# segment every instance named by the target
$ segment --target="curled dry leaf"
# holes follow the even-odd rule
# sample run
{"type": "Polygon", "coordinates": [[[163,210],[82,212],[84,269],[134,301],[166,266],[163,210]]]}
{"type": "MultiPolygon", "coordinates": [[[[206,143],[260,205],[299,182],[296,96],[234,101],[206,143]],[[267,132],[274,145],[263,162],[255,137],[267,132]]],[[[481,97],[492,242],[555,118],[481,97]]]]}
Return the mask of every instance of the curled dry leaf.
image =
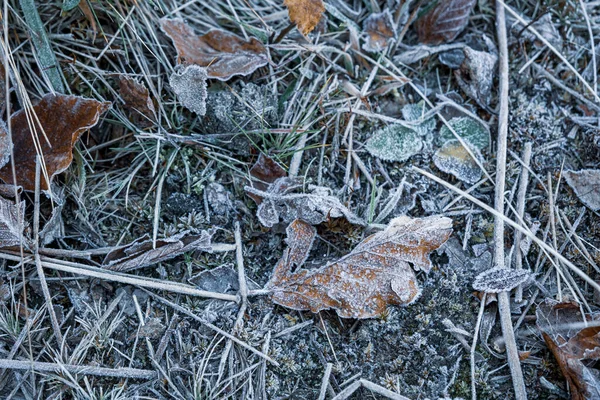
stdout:
{"type": "Polygon", "coordinates": [[[192,28],[180,19],[161,19],[162,30],[172,39],[177,51],[179,61],[186,65],[193,64],[206,68],[208,78],[226,81],[232,77],[238,75],[246,76],[268,63],[266,48],[254,37],[247,41],[231,33],[219,30],[214,30],[199,36],[195,34],[192,28]]]}
{"type": "Polygon", "coordinates": [[[121,98],[125,101],[125,107],[136,111],[150,120],[155,120],[156,110],[150,97],[148,89],[143,84],[128,76],[121,76],[119,82],[119,89],[121,98]]]}
{"type": "Polygon", "coordinates": [[[586,169],[588,170],[572,171],[567,171],[564,173],[565,179],[568,184],[574,191],[582,203],[589,207],[592,211],[596,211],[600,210],[600,170],[586,169]]]}
{"type": "Polygon", "coordinates": [[[483,272],[476,277],[472,287],[476,290],[488,293],[498,293],[511,290],[528,280],[531,275],[527,270],[519,269],[494,268],[483,272]]]}
{"type": "Polygon", "coordinates": [[[587,319],[580,311],[580,306],[573,302],[565,302],[561,303],[551,299],[547,299],[538,306],[536,313],[538,327],[547,345],[556,359],[563,375],[567,381],[571,394],[571,400],[586,400],[597,399],[600,392],[600,371],[595,367],[600,359],[600,327],[596,322],[595,326],[581,327],[582,323],[587,319]]]}
{"type": "Polygon", "coordinates": [[[248,194],[260,197],[262,201],[258,207],[257,214],[258,219],[264,226],[272,227],[281,220],[288,223],[296,219],[302,219],[313,225],[317,225],[331,218],[337,218],[344,217],[351,223],[359,225],[366,225],[364,221],[345,207],[338,198],[332,196],[328,188],[319,186],[309,185],[310,193],[296,193],[303,185],[291,178],[283,177],[274,181],[266,190],[262,191],[246,185],[245,190],[248,194]]]}
{"type": "Polygon", "coordinates": [[[450,42],[456,38],[464,29],[468,23],[470,14],[476,2],[475,0],[439,0],[436,4],[429,9],[423,16],[416,21],[416,27],[419,40],[421,44],[435,45],[450,42]]]}
{"type": "Polygon", "coordinates": [[[146,267],[178,256],[186,252],[198,250],[206,252],[212,252],[212,246],[211,242],[214,231],[210,230],[208,231],[203,230],[200,234],[190,235],[185,232],[171,237],[157,240],[154,248],[152,240],[145,236],[127,245],[118,248],[108,253],[103,262],[103,267],[110,270],[123,272],[146,267]]]}
{"type": "Polygon", "coordinates": [[[276,266],[271,279],[266,286],[272,293],[272,298],[275,303],[289,308],[316,312],[326,309],[335,309],[339,316],[346,318],[368,318],[375,317],[383,313],[389,305],[409,304],[417,298],[420,292],[413,267],[428,272],[431,267],[429,253],[438,248],[447,240],[452,231],[452,220],[444,217],[413,218],[407,217],[400,217],[391,221],[387,228],[364,239],[352,252],[333,263],[329,263],[320,268],[311,270],[301,269],[292,272],[293,267],[298,267],[302,265],[308,254],[316,233],[315,228],[301,220],[295,220],[288,228],[287,248],[276,266]]]}
{"type": "MultiPolygon", "coordinates": [[[[13,145],[14,149],[17,184],[25,190],[35,191],[36,161],[37,157],[36,146],[33,141],[33,136],[37,137],[48,179],[52,180],[53,176],[67,169],[73,158],[72,152],[75,144],[83,132],[92,127],[98,122],[100,115],[110,107],[110,103],[74,96],[55,94],[48,94],[42,98],[40,102],[34,106],[32,111],[38,118],[34,118],[36,126],[33,132],[30,128],[25,110],[21,110],[12,115],[11,120],[13,145]]],[[[0,178],[9,184],[14,184],[11,166],[8,164],[0,169],[0,178]]],[[[40,185],[42,190],[48,190],[49,182],[42,174],[40,185]]]]}
{"type": "Polygon", "coordinates": [[[494,54],[486,52],[474,50],[466,46],[463,50],[465,57],[459,69],[454,72],[460,87],[466,94],[483,106],[489,105],[494,74],[498,57],[494,54]]]}
{"type": "Polygon", "coordinates": [[[307,35],[317,26],[325,10],[325,6],[322,0],[284,0],[284,3],[288,9],[289,17],[291,21],[295,24],[302,34],[307,35]]]}
{"type": "Polygon", "coordinates": [[[396,34],[396,31],[390,11],[387,9],[380,13],[375,13],[366,18],[363,25],[363,30],[367,36],[366,41],[362,48],[369,52],[379,52],[386,49],[391,39],[395,38],[396,34]]]}

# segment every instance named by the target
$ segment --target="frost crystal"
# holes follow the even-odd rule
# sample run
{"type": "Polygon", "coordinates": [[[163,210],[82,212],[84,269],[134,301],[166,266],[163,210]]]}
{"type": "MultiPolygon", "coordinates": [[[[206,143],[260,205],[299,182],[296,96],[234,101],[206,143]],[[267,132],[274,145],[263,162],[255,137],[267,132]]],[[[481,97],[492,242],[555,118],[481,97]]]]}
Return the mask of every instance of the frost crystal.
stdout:
{"type": "Polygon", "coordinates": [[[201,116],[205,115],[206,111],[207,87],[206,81],[207,77],[206,68],[200,67],[196,65],[190,65],[186,67],[180,67],[170,76],[169,81],[171,87],[182,104],[191,111],[201,116]]]}
{"type": "Polygon", "coordinates": [[[421,151],[423,144],[416,131],[398,124],[394,124],[374,132],[372,136],[367,140],[366,149],[373,155],[385,161],[404,161],[421,151]]]}
{"type": "MultiPolygon", "coordinates": [[[[459,117],[451,119],[448,123],[452,128],[461,138],[469,140],[469,142],[480,149],[483,149],[489,146],[490,142],[490,135],[484,126],[472,118],[468,117],[459,117]]],[[[450,140],[456,140],[456,138],[450,129],[445,124],[440,131],[440,137],[443,143],[450,140]]]]}
{"type": "Polygon", "coordinates": [[[473,286],[474,290],[483,291],[489,293],[498,293],[512,290],[529,279],[530,273],[526,270],[522,270],[493,268],[478,275],[475,279],[473,286]]]}

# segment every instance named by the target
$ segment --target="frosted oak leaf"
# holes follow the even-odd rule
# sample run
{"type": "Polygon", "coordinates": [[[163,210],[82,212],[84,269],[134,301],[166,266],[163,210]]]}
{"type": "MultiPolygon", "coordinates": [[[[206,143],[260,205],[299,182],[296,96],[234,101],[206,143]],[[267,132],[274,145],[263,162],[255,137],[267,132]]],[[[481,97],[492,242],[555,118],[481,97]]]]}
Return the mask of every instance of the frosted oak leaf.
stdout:
{"type": "Polygon", "coordinates": [[[315,228],[301,220],[296,220],[290,224],[287,230],[287,240],[288,246],[275,268],[271,279],[265,287],[271,291],[272,300],[279,305],[298,310],[308,310],[315,312],[327,309],[335,309],[339,316],[345,318],[371,318],[382,314],[389,305],[409,304],[418,298],[420,291],[414,269],[428,272],[431,268],[429,253],[438,248],[448,239],[452,231],[452,220],[444,217],[412,218],[404,216],[392,220],[385,230],[369,236],[360,243],[347,255],[332,263],[327,264],[317,269],[306,270],[301,267],[309,252],[316,233],[315,228]]]}
{"type": "Polygon", "coordinates": [[[192,64],[206,68],[208,78],[226,81],[232,77],[238,75],[246,76],[268,63],[267,50],[256,38],[252,38],[247,41],[229,32],[218,30],[213,30],[203,35],[196,35],[192,28],[181,19],[162,19],[160,23],[163,31],[171,38],[176,48],[179,61],[186,66],[192,64]]]}

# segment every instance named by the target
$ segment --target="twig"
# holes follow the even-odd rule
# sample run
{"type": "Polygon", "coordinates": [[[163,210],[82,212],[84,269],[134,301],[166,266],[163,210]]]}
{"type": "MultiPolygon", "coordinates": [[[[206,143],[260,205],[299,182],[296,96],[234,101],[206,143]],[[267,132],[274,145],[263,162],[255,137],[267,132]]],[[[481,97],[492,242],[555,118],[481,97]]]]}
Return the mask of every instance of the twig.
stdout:
{"type": "MultiPolygon", "coordinates": [[[[233,295],[211,292],[197,289],[193,286],[180,283],[160,280],[121,273],[114,271],[106,271],[95,267],[57,260],[53,260],[54,262],[47,261],[41,257],[41,266],[52,269],[105,280],[140,286],[140,287],[163,290],[188,295],[237,302],[239,297],[233,295]]],[[[36,262],[30,258],[22,258],[19,256],[10,254],[6,251],[0,253],[0,259],[4,259],[32,264],[36,262]]]]}
{"type": "Polygon", "coordinates": [[[34,257],[37,273],[44,298],[54,332],[55,337],[59,348],[62,346],[66,346],[66,342],[64,341],[56,315],[42,265],[38,251],[39,243],[40,201],[40,189],[41,161],[40,157],[36,156],[36,163],[35,187],[34,200],[34,241],[33,245],[34,257]]]}
{"type": "Polygon", "coordinates": [[[391,391],[381,386],[364,379],[360,379],[349,386],[333,398],[332,400],[343,400],[347,399],[355,392],[362,387],[371,391],[379,394],[389,399],[396,400],[410,400],[410,399],[397,393],[391,391]]]}
{"type": "Polygon", "coordinates": [[[326,395],[330,377],[333,365],[332,363],[327,363],[325,372],[324,373],[321,383],[320,393],[318,399],[319,400],[325,400],[326,395]]]}
{"type": "Polygon", "coordinates": [[[0,368],[5,369],[30,370],[32,369],[37,372],[47,372],[59,374],[66,371],[72,374],[90,375],[134,379],[152,379],[157,377],[157,373],[152,370],[147,370],[131,368],[110,368],[90,366],[72,365],[43,362],[4,359],[0,359],[0,368]]]}
{"type": "MultiPolygon", "coordinates": [[[[517,196],[517,201],[516,208],[518,220],[523,221],[525,205],[525,200],[527,192],[527,188],[529,179],[529,167],[531,159],[532,149],[532,143],[530,142],[525,144],[522,156],[523,165],[520,178],[517,196]]],[[[515,231],[514,243],[515,253],[515,269],[519,270],[522,269],[523,262],[520,247],[522,237],[522,233],[519,231],[515,231]]],[[[523,299],[523,290],[522,285],[519,285],[515,293],[515,300],[517,303],[521,303],[523,299]]]]}
{"type": "MultiPolygon", "coordinates": [[[[499,53],[499,100],[498,135],[496,161],[495,209],[497,213],[494,222],[494,259],[495,267],[499,269],[505,268],[504,234],[504,220],[498,216],[504,216],[504,199],[507,148],[509,101],[509,68],[506,25],[503,0],[496,0],[496,24],[499,53]]],[[[511,319],[510,301],[509,292],[505,291],[497,294],[503,336],[506,344],[507,360],[510,368],[516,400],[526,400],[527,396],[511,319]]]]}
{"type": "Polygon", "coordinates": [[[474,331],[472,344],[470,350],[471,377],[471,386],[472,400],[476,400],[477,398],[476,392],[475,375],[475,355],[479,332],[485,308],[487,297],[487,293],[484,292],[483,296],[481,300],[480,307],[476,324],[474,331]]]}

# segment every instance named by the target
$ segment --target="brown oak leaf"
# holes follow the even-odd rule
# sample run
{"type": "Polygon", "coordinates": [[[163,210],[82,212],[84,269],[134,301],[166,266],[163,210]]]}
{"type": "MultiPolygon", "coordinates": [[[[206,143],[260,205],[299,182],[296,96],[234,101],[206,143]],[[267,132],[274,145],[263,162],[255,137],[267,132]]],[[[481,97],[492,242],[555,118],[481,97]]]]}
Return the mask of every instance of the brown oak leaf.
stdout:
{"type": "Polygon", "coordinates": [[[416,26],[419,42],[423,44],[434,45],[450,42],[456,38],[464,29],[469,21],[469,16],[477,0],[439,0],[434,6],[427,10],[425,14],[416,21],[416,26]]]}
{"type": "MultiPolygon", "coordinates": [[[[251,178],[252,186],[257,189],[263,191],[267,189],[269,185],[279,178],[287,176],[286,172],[276,161],[260,152],[259,158],[251,168],[249,172],[251,178]]],[[[262,197],[251,193],[247,193],[259,206],[262,201],[262,197]]]]}
{"type": "Polygon", "coordinates": [[[290,224],[287,230],[287,239],[288,247],[274,269],[273,276],[265,287],[271,291],[273,302],[292,309],[316,312],[327,309],[335,309],[340,317],[349,318],[371,318],[382,314],[389,305],[409,304],[419,296],[420,292],[414,269],[428,272],[431,267],[429,253],[438,248],[448,239],[452,231],[452,220],[444,217],[412,218],[404,216],[393,219],[385,230],[369,236],[360,243],[347,255],[332,263],[327,264],[317,269],[299,269],[292,273],[292,268],[301,268],[309,252],[316,233],[315,228],[301,220],[296,220],[290,224]]]}
{"type": "MultiPolygon", "coordinates": [[[[43,173],[40,179],[40,188],[47,191],[53,176],[67,169],[73,158],[72,152],[75,144],[83,132],[96,125],[101,114],[108,110],[110,103],[74,96],[58,94],[47,94],[33,108],[35,129],[30,129],[30,120],[25,110],[21,110],[11,115],[11,121],[14,157],[17,185],[22,186],[24,190],[35,191],[36,163],[38,152],[42,155],[47,177],[43,173]],[[33,136],[36,136],[38,145],[34,144],[33,136]]],[[[12,170],[10,163],[0,168],[0,178],[9,184],[14,184],[12,170]]]]}
{"type": "Polygon", "coordinates": [[[161,28],[172,40],[176,48],[180,62],[187,65],[192,64],[207,68],[207,77],[227,82],[232,77],[238,75],[246,76],[268,63],[267,50],[255,37],[247,41],[231,33],[219,30],[213,30],[203,35],[196,35],[192,28],[181,19],[161,19],[161,28]]]}
{"type": "Polygon", "coordinates": [[[547,299],[538,306],[536,313],[537,325],[547,345],[556,359],[563,375],[568,383],[572,400],[578,400],[597,399],[600,392],[600,371],[597,366],[600,359],[600,327],[596,321],[590,321],[588,317],[581,314],[580,305],[573,302],[558,302],[552,299],[547,299]],[[586,319],[590,326],[583,324],[586,319]]]}
{"type": "Polygon", "coordinates": [[[307,35],[317,26],[325,10],[324,4],[322,0],[284,0],[284,4],[287,6],[290,20],[295,24],[302,34],[307,35]]]}

